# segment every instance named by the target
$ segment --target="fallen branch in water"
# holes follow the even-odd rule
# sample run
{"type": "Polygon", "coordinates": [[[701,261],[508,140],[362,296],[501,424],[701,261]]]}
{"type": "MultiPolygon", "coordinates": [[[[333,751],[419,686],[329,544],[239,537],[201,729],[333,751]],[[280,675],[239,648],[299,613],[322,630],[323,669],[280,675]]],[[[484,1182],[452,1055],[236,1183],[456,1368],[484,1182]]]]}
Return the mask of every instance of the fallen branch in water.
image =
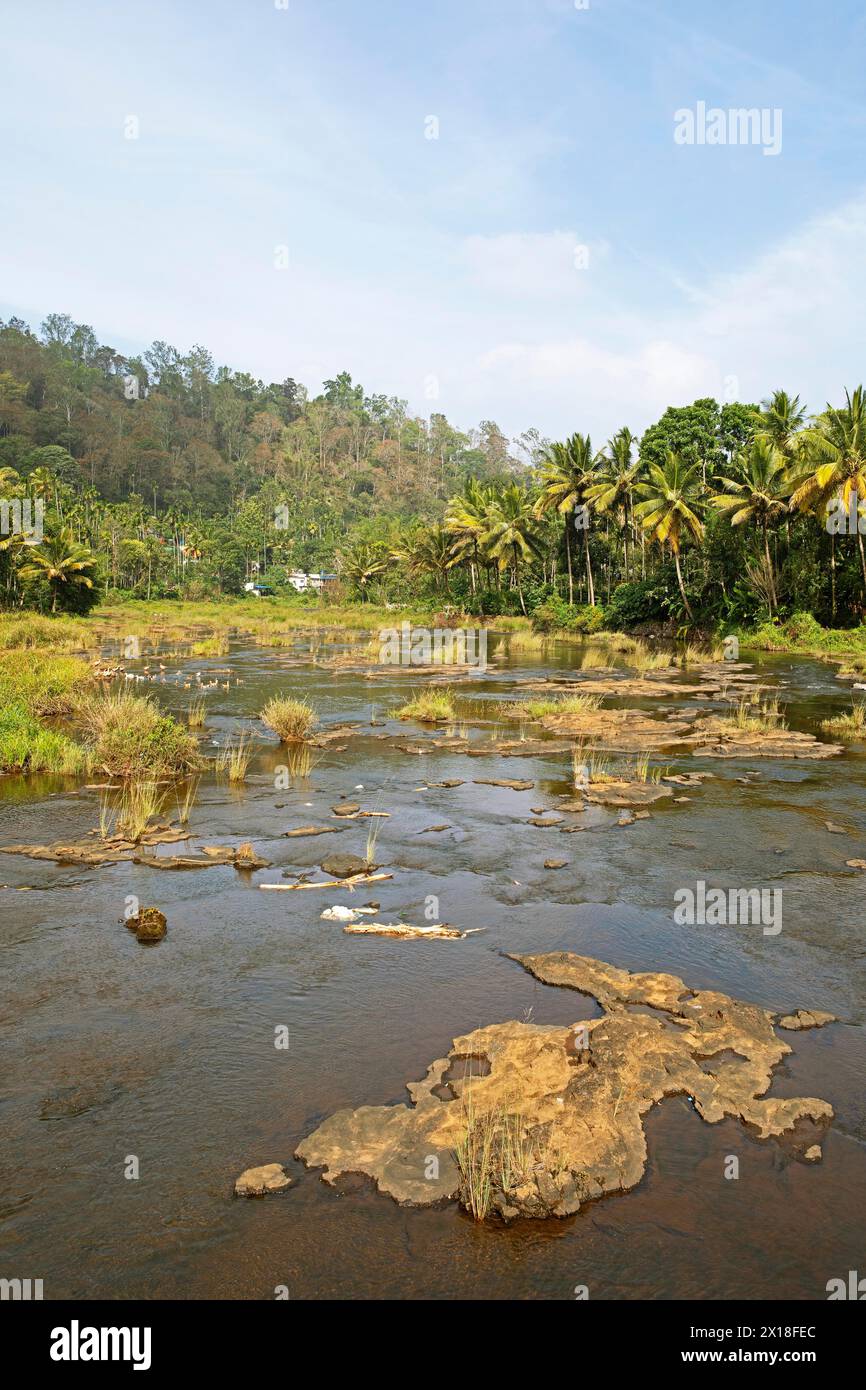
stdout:
{"type": "Polygon", "coordinates": [[[263,890],[272,891],[296,891],[308,889],[337,888],[347,888],[351,890],[358,884],[393,878],[393,874],[387,873],[377,873],[373,874],[360,874],[337,880],[332,879],[320,882],[288,884],[280,884],[260,883],[258,887],[263,890]]]}
{"type": "Polygon", "coordinates": [[[462,930],[445,924],[422,926],[402,924],[369,923],[371,924],[353,924],[343,927],[346,934],[369,934],[386,937],[409,939],[429,938],[446,939],[464,939],[467,935],[483,929],[462,930]]]}

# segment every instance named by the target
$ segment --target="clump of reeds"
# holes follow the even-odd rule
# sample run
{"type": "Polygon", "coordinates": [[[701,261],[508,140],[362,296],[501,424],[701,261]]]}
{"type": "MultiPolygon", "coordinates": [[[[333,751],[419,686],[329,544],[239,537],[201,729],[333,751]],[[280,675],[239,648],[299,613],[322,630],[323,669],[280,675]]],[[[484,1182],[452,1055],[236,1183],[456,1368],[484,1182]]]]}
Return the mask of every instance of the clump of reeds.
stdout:
{"type": "Polygon", "coordinates": [[[850,710],[844,713],[822,721],[821,728],[825,731],[843,737],[857,738],[866,737],[866,702],[855,699],[850,710]]]}
{"type": "Polygon", "coordinates": [[[643,673],[649,671],[669,668],[672,664],[672,656],[668,653],[650,650],[643,642],[636,641],[634,646],[630,649],[628,664],[639,673],[643,673]]]}
{"type": "Polygon", "coordinates": [[[627,634],[616,632],[600,632],[593,634],[588,634],[585,639],[589,644],[596,645],[618,654],[626,654],[632,652],[637,648],[643,645],[639,640],[627,634]]]}
{"type": "Polygon", "coordinates": [[[324,757],[323,751],[315,756],[308,743],[295,741],[287,744],[286,763],[287,770],[293,780],[304,780],[308,778],[313,770],[324,757]]]}
{"type": "Polygon", "coordinates": [[[226,778],[230,782],[239,783],[245,780],[248,767],[252,757],[251,744],[251,735],[242,733],[235,742],[229,742],[220,749],[217,755],[215,768],[217,776],[226,778]]]}
{"type": "Polygon", "coordinates": [[[190,818],[191,810],[196,798],[200,779],[196,776],[186,780],[183,801],[176,797],[179,824],[184,825],[188,824],[190,818]]]}
{"type": "Polygon", "coordinates": [[[470,1095],[464,1104],[465,1121],[463,1133],[454,1150],[454,1156],[460,1175],[460,1201],[476,1221],[484,1221],[490,1213],[494,1198],[499,1194],[506,1198],[510,1191],[524,1182],[530,1174],[535,1160],[535,1150],[523,1118],[499,1105],[487,1111],[476,1110],[470,1095]]]}
{"type": "Polygon", "coordinates": [[[572,750],[573,787],[577,790],[584,789],[592,783],[611,781],[610,759],[592,748],[587,748],[583,743],[576,743],[572,750]]]}
{"type": "Polygon", "coordinates": [[[579,669],[583,670],[598,669],[607,669],[609,664],[607,653],[602,648],[595,646],[589,646],[581,655],[579,669]]]}
{"type": "Polygon", "coordinates": [[[401,719],[414,719],[418,721],[432,723],[447,722],[455,718],[456,712],[453,698],[446,692],[428,688],[421,692],[397,711],[397,717],[401,719]]]}
{"type": "Polygon", "coordinates": [[[227,655],[229,651],[229,641],[226,634],[218,634],[193,642],[191,649],[191,654],[200,657],[215,657],[227,655]]]}
{"type": "Polygon", "coordinates": [[[741,696],[730,720],[737,729],[748,732],[767,732],[777,730],[783,730],[787,728],[782,707],[778,696],[762,698],[754,696],[741,696]]]}
{"type": "Polygon", "coordinates": [[[633,762],[625,766],[622,772],[622,780],[647,784],[659,784],[664,770],[661,766],[651,766],[649,753],[645,752],[636,756],[633,762]]]}
{"type": "Polygon", "coordinates": [[[304,700],[286,696],[274,696],[267,702],[260,715],[261,720],[278,735],[283,742],[302,739],[308,736],[316,722],[316,715],[309,703],[304,700]]]}
{"type": "Polygon", "coordinates": [[[115,834],[131,841],[138,842],[144,837],[151,822],[162,810],[165,800],[165,791],[152,781],[132,780],[126,782],[115,798],[107,797],[101,801],[99,832],[103,839],[109,839],[115,834]]]}
{"type": "Polygon", "coordinates": [[[194,698],[189,705],[187,713],[188,724],[190,728],[202,728],[205,724],[206,702],[206,698],[202,695],[194,698]]]}
{"type": "Polygon", "coordinates": [[[146,778],[179,777],[202,766],[196,737],[167,714],[163,714],[152,699],[121,690],[116,692],[83,695],[76,705],[76,714],[86,732],[94,765],[113,775],[141,780],[146,778]]]}
{"type": "Polygon", "coordinates": [[[576,715],[592,713],[600,707],[602,700],[600,695],[589,692],[578,693],[533,699],[502,705],[502,713],[512,718],[539,720],[551,715],[564,714],[576,715]]]}

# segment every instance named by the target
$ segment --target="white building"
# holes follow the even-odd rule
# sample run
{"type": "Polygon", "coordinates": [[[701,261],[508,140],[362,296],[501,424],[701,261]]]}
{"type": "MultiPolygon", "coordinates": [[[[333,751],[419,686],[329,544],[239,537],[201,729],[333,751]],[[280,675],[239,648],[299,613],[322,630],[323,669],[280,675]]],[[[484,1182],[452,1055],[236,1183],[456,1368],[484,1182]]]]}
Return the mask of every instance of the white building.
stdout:
{"type": "Polygon", "coordinates": [[[308,573],[296,570],[288,573],[287,578],[289,583],[299,592],[304,592],[311,589],[317,591],[321,590],[327,581],[334,579],[338,576],[327,573],[308,573]]]}

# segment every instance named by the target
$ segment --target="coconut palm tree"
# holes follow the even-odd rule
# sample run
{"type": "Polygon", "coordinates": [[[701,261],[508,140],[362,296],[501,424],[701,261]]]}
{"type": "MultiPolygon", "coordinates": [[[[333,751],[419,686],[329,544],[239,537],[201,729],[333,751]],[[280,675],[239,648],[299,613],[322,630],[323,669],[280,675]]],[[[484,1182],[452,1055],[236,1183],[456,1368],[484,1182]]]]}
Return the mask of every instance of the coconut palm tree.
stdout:
{"type": "Polygon", "coordinates": [[[393,558],[403,562],[411,576],[432,575],[438,588],[441,583],[448,590],[448,572],[457,562],[454,555],[451,534],[444,523],[422,526],[404,543],[394,549],[393,558]]]}
{"type": "Polygon", "coordinates": [[[710,504],[728,517],[733,526],[750,523],[759,527],[762,535],[770,609],[774,610],[779,606],[769,545],[769,527],[787,512],[791,487],[786,458],[769,433],[757,433],[734,461],[730,476],[719,477],[720,490],[709,498],[710,504]]]}
{"type": "Polygon", "coordinates": [[[490,515],[493,502],[493,491],[474,478],[468,478],[462,494],[451,497],[446,506],[445,525],[452,539],[451,554],[455,563],[467,562],[469,567],[471,592],[476,593],[476,573],[481,561],[481,543],[490,527],[490,515]]]}
{"type": "Polygon", "coordinates": [[[22,531],[13,531],[7,535],[0,535],[0,575],[7,598],[11,598],[17,591],[21,560],[30,549],[27,538],[22,531]]]}
{"type": "Polygon", "coordinates": [[[632,450],[637,440],[628,427],[622,427],[607,444],[607,454],[602,453],[598,481],[587,488],[586,497],[600,514],[610,511],[616,512],[619,527],[623,536],[623,559],[624,577],[628,579],[628,537],[629,521],[632,513],[634,488],[641,471],[641,461],[633,459],[632,450]]]}
{"type": "Polygon", "coordinates": [[[758,417],[758,426],[759,432],[768,436],[777,450],[790,466],[796,454],[798,436],[802,430],[806,416],[805,410],[801,405],[799,396],[790,396],[783,390],[776,390],[768,399],[762,402],[758,417]]]}
{"type": "Polygon", "coordinates": [[[527,491],[517,483],[511,483],[500,494],[490,530],[485,537],[485,548],[491,559],[495,560],[500,570],[512,569],[520,600],[522,613],[526,616],[526,609],[520,577],[521,564],[530,562],[540,554],[540,547],[536,511],[527,491]]]}
{"type": "MultiPolygon", "coordinates": [[[[600,456],[593,454],[590,436],[575,433],[564,443],[555,443],[548,446],[542,461],[540,479],[541,491],[536,504],[536,516],[554,509],[565,516],[566,553],[569,585],[569,603],[573,605],[573,581],[571,557],[571,516],[579,505],[585,505],[590,487],[598,480],[600,456]]],[[[589,528],[584,526],[583,530],[587,583],[587,592],[590,604],[595,607],[595,590],[589,546],[589,528]]]]}
{"type": "Polygon", "coordinates": [[[694,616],[686,596],[680,561],[681,541],[688,536],[698,542],[703,534],[703,525],[697,510],[701,497],[700,462],[687,464],[678,453],[668,449],[663,467],[654,464],[649,467],[648,481],[637,484],[635,492],[644,499],[636,505],[635,514],[642,525],[662,547],[669,545],[674,558],[679,589],[686,612],[693,622],[694,616]]]}
{"type": "Polygon", "coordinates": [[[46,467],[40,466],[31,471],[26,480],[27,487],[33,496],[49,503],[56,488],[56,481],[52,473],[46,467]]]}
{"type": "Polygon", "coordinates": [[[356,542],[346,546],[336,557],[342,574],[352,587],[360,591],[363,601],[368,598],[371,584],[388,570],[390,559],[386,547],[381,543],[356,542]]]}
{"type": "Polygon", "coordinates": [[[56,612],[59,599],[65,589],[79,587],[93,589],[98,560],[89,548],[76,540],[70,528],[63,528],[50,536],[45,537],[41,545],[30,549],[28,557],[20,568],[20,576],[26,580],[43,580],[48,584],[52,597],[51,611],[56,612]]]}
{"type": "MultiPolygon", "coordinates": [[[[846,512],[852,507],[856,514],[859,503],[866,501],[866,398],[861,384],[850,395],[846,389],[846,405],[837,409],[828,405],[826,410],[804,434],[800,464],[790,502],[792,507],[805,512],[825,513],[829,500],[840,497],[846,512]]],[[[858,524],[857,531],[863,587],[866,594],[866,555],[862,536],[858,524]]]]}

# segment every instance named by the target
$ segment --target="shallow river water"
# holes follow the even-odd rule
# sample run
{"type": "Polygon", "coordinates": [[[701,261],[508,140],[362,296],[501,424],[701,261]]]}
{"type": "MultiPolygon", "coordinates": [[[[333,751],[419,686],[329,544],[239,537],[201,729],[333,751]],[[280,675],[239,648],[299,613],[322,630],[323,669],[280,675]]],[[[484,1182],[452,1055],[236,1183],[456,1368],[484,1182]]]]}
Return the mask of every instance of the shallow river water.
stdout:
{"type": "MultiPolygon", "coordinates": [[[[234,641],[229,657],[208,661],[165,657],[167,683],[148,687],[178,715],[194,695],[173,681],[230,667],[229,688],[208,691],[205,753],[243,727],[256,731],[257,753],[239,790],[203,776],[190,823],[192,845],[250,841],[274,867],[251,876],[223,866],[175,873],[124,863],[85,870],[0,854],[0,1017],[2,1152],[0,1183],[0,1276],[43,1279],[46,1298],[272,1298],[280,1285],[294,1298],[571,1298],[580,1284],[595,1298],[826,1298],[826,1281],[864,1267],[866,1214],[864,967],[866,876],[845,861],[866,856],[866,761],[860,744],[830,762],[661,758],[670,769],[713,772],[688,803],[654,805],[650,818],[619,829],[615,810],[587,811],[587,833],[567,836],[525,824],[532,810],[569,788],[568,756],[471,759],[444,749],[409,755],[391,741],[430,742],[431,732],[392,719],[418,679],[403,671],[386,681],[295,663],[304,651],[266,650],[234,641]],[[776,1070],[770,1094],[824,1097],[836,1111],[818,1164],[808,1164],[785,1142],[757,1142],[739,1121],[705,1124],[685,1097],[668,1099],[647,1114],[647,1174],[634,1191],[594,1202],[568,1220],[478,1226],[457,1209],[403,1209],[360,1178],[330,1188],[291,1156],[298,1141],[338,1107],[405,1102],[406,1089],[462,1032],[514,1017],[565,1025],[599,1010],[580,994],[536,983],[506,952],[570,950],[634,970],[662,970],[779,1012],[807,1006],[833,1012],[839,1024],[784,1036],[794,1050],[776,1070]],[[339,836],[286,840],[287,828],[326,821],[341,794],[386,811],[375,855],[395,876],[354,896],[379,900],[382,918],[422,923],[427,895],[438,895],[442,921],[484,930],[461,941],[416,942],[348,936],[319,915],[326,906],[353,901],[345,890],[269,893],[256,887],[340,850],[364,855],[369,822],[358,820],[339,836]],[[325,726],[348,719],[364,724],[343,750],[317,750],[311,774],[275,791],[274,771],[287,757],[255,718],[269,694],[286,689],[310,699],[325,726]],[[783,931],[772,937],[756,926],[677,926],[673,894],[701,878],[717,886],[783,887],[783,931]],[[255,1202],[234,1199],[232,1182],[245,1167],[283,1161],[297,1183],[286,1195],[255,1202]],[[142,947],[121,923],[128,894],[165,910],[170,930],[158,947],[142,947]],[[475,785],[475,777],[535,779],[529,793],[475,785]],[[447,777],[466,780],[453,790],[417,790],[447,777]],[[725,1179],[726,1155],[740,1157],[739,1179],[725,1179]],[[289,1050],[273,1046],[278,1026],[289,1029],[289,1050]],[[568,859],[565,869],[544,870],[549,855],[568,859]],[[140,1177],[124,1176],[134,1154],[140,1177]]],[[[99,822],[99,794],[68,783],[0,778],[0,844],[80,840],[99,822]]],[[[778,685],[793,727],[815,732],[818,720],[849,705],[850,692],[828,666],[798,659],[754,657],[767,681],[778,685]]],[[[457,687],[459,699],[509,695],[514,680],[543,670],[502,660],[481,681],[457,687]]]]}

